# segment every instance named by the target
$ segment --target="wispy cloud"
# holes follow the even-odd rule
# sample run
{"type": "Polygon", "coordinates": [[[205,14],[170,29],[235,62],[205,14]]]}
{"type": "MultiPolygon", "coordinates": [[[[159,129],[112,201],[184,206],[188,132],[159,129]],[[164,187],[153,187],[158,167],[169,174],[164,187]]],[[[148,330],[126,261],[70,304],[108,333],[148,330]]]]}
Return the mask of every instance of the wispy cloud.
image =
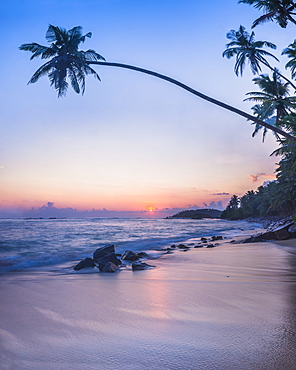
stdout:
{"type": "Polygon", "coordinates": [[[219,193],[213,193],[212,195],[220,196],[227,195],[227,196],[231,194],[227,192],[221,192],[219,193]]]}
{"type": "Polygon", "coordinates": [[[277,177],[273,174],[259,173],[258,173],[254,175],[249,174],[248,177],[251,178],[252,182],[255,183],[262,180],[262,178],[276,179],[275,178],[277,177]]]}

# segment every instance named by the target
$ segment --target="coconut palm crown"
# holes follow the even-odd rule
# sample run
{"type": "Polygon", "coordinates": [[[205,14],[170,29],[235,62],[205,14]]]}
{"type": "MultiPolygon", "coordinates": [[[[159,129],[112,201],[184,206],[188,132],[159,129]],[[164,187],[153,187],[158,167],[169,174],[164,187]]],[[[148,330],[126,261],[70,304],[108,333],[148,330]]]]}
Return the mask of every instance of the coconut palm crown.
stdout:
{"type": "Polygon", "coordinates": [[[265,58],[266,56],[271,57],[278,61],[278,59],[272,54],[262,48],[266,46],[272,49],[276,49],[276,45],[270,42],[266,41],[256,41],[254,31],[250,34],[246,31],[245,27],[241,25],[237,31],[233,30],[227,33],[226,37],[232,41],[226,45],[226,50],[222,53],[223,57],[227,57],[229,59],[235,56],[236,58],[234,69],[236,75],[242,75],[247,62],[250,64],[251,70],[254,74],[258,74],[261,70],[260,62],[265,65],[272,69],[272,68],[268,62],[265,58]]]}
{"type": "Polygon", "coordinates": [[[100,78],[96,71],[89,66],[87,62],[94,61],[105,60],[102,56],[91,49],[84,51],[79,50],[79,44],[84,42],[87,36],[89,39],[92,35],[90,32],[85,35],[82,34],[82,27],[78,26],[68,30],[51,25],[49,25],[46,35],[46,39],[50,44],[50,46],[44,46],[37,43],[30,43],[22,44],[18,49],[32,52],[31,60],[39,56],[42,59],[52,58],[40,67],[32,76],[28,83],[34,83],[38,81],[41,76],[48,75],[51,84],[57,91],[59,97],[66,94],[68,86],[68,79],[72,87],[76,93],[85,92],[85,79],[86,75],[91,75],[100,80],[100,78]]]}
{"type": "Polygon", "coordinates": [[[286,55],[289,59],[290,58],[289,62],[287,63],[285,67],[290,69],[292,78],[295,79],[296,77],[296,40],[293,40],[295,41],[288,46],[288,47],[283,50],[282,55],[286,55]]]}
{"type": "MultiPolygon", "coordinates": [[[[276,126],[291,132],[291,125],[285,121],[285,118],[295,112],[296,108],[296,97],[289,94],[289,84],[282,81],[276,72],[274,72],[271,79],[267,74],[263,74],[253,79],[254,83],[259,87],[261,91],[251,92],[245,94],[249,97],[244,100],[257,102],[257,104],[251,108],[257,117],[270,123],[276,126]]],[[[262,125],[256,124],[256,127],[253,136],[258,133],[259,130],[263,128],[262,125]]],[[[263,133],[263,141],[266,134],[266,127],[263,133]]]]}
{"type": "Polygon", "coordinates": [[[296,3],[292,0],[239,0],[239,3],[243,3],[251,5],[260,10],[262,9],[265,14],[258,18],[253,22],[252,28],[256,27],[257,25],[262,24],[269,21],[274,21],[280,25],[280,27],[285,28],[287,27],[289,21],[296,24],[296,22],[293,16],[296,15],[295,11],[296,7],[296,3]]]}

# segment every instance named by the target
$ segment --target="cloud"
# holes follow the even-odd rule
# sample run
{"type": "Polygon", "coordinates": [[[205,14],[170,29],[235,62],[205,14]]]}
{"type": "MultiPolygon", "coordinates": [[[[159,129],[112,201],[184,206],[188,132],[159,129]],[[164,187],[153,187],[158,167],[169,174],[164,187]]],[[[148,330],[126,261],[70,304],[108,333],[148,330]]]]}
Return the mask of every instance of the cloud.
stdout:
{"type": "Polygon", "coordinates": [[[217,202],[212,201],[211,203],[210,201],[209,208],[221,209],[225,209],[224,208],[221,201],[217,201],[217,202]]]}
{"type": "Polygon", "coordinates": [[[251,178],[252,182],[255,183],[262,180],[260,179],[262,178],[269,178],[274,179],[277,177],[273,174],[259,173],[255,174],[257,175],[253,175],[249,174],[248,177],[251,178]]]}
{"type": "Polygon", "coordinates": [[[212,195],[222,196],[223,195],[227,195],[227,196],[231,194],[226,192],[222,192],[220,193],[213,193],[212,195]]]}

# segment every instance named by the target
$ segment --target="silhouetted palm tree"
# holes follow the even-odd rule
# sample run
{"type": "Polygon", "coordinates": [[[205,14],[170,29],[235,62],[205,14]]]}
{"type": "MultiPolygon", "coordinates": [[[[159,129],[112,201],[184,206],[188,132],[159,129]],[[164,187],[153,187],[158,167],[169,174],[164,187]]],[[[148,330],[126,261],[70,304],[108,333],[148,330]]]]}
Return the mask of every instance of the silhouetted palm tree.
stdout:
{"type": "Polygon", "coordinates": [[[278,59],[272,54],[261,48],[266,46],[272,49],[276,49],[276,45],[270,42],[266,41],[256,41],[254,31],[250,35],[246,30],[241,24],[238,31],[232,30],[227,33],[226,37],[232,41],[226,45],[226,50],[222,53],[223,57],[227,57],[229,59],[233,57],[237,57],[236,58],[234,69],[236,75],[242,75],[247,62],[250,64],[251,70],[254,74],[258,74],[261,70],[260,62],[267,67],[272,71],[275,72],[284,79],[296,90],[296,86],[288,79],[284,76],[275,68],[271,66],[265,57],[268,56],[273,58],[278,61],[278,59]]]}
{"type": "Polygon", "coordinates": [[[72,87],[76,93],[84,93],[85,87],[85,76],[91,74],[100,80],[100,78],[96,71],[91,68],[87,62],[101,60],[105,60],[101,55],[92,50],[82,51],[78,49],[79,44],[85,41],[86,36],[90,38],[92,34],[90,32],[82,36],[82,27],[78,26],[73,28],[68,31],[64,29],[50,25],[47,31],[46,36],[47,41],[52,45],[49,47],[35,43],[25,44],[20,45],[20,50],[30,51],[34,54],[30,58],[40,57],[43,59],[52,58],[50,61],[42,65],[34,74],[28,83],[35,83],[42,75],[48,75],[51,84],[55,87],[58,92],[58,96],[65,95],[68,87],[67,78],[70,80],[72,87]]]}
{"type": "Polygon", "coordinates": [[[42,76],[47,74],[51,83],[55,87],[58,92],[58,96],[65,95],[68,87],[67,78],[69,78],[76,94],[80,92],[79,84],[81,84],[83,93],[85,85],[85,75],[92,74],[99,79],[97,74],[89,65],[91,64],[118,67],[133,70],[157,77],[176,85],[201,98],[246,118],[274,131],[296,143],[296,138],[290,135],[277,127],[275,127],[247,113],[201,93],[182,83],[169,77],[156,72],[134,66],[120,63],[106,62],[104,58],[93,50],[82,51],[78,50],[79,44],[85,40],[85,37],[91,37],[91,33],[82,36],[82,27],[75,27],[69,31],[50,25],[46,35],[47,40],[52,43],[50,47],[46,47],[35,43],[20,45],[21,50],[29,51],[33,53],[31,58],[40,57],[44,59],[52,57],[52,59],[39,68],[30,79],[29,83],[34,83],[42,76]]]}
{"type": "Polygon", "coordinates": [[[286,55],[290,60],[286,65],[285,67],[290,69],[292,78],[295,79],[296,77],[296,40],[293,40],[295,41],[288,46],[288,47],[283,50],[282,55],[286,55]]]}
{"type": "MultiPolygon", "coordinates": [[[[296,106],[296,97],[289,94],[289,83],[283,83],[276,72],[273,72],[272,79],[267,75],[263,74],[253,79],[254,83],[260,87],[261,91],[252,92],[246,93],[249,97],[244,100],[251,101],[255,101],[257,104],[252,108],[255,115],[261,119],[264,120],[273,118],[275,126],[290,130],[290,126],[287,125],[283,118],[294,112],[295,114],[296,106]]],[[[253,136],[263,127],[257,123],[253,136]]],[[[266,133],[266,128],[263,134],[263,139],[266,133]]]]}
{"type": "Polygon", "coordinates": [[[258,25],[270,21],[274,21],[278,23],[282,28],[286,28],[289,21],[296,24],[296,20],[292,17],[296,14],[294,11],[296,7],[296,3],[292,0],[239,0],[239,3],[243,3],[251,5],[258,9],[262,9],[265,14],[254,21],[252,27],[253,28],[258,25]]]}
{"type": "Polygon", "coordinates": [[[272,54],[261,48],[265,46],[269,47],[272,49],[276,49],[276,45],[270,42],[266,41],[255,41],[255,34],[253,31],[250,35],[246,30],[241,24],[238,31],[232,30],[227,33],[226,37],[232,41],[226,45],[226,50],[222,53],[223,57],[227,57],[229,59],[235,56],[236,58],[234,69],[236,75],[242,75],[244,69],[247,62],[249,63],[253,74],[258,74],[261,70],[260,62],[271,69],[273,69],[265,58],[265,56],[272,57],[278,61],[278,59],[272,54]]]}

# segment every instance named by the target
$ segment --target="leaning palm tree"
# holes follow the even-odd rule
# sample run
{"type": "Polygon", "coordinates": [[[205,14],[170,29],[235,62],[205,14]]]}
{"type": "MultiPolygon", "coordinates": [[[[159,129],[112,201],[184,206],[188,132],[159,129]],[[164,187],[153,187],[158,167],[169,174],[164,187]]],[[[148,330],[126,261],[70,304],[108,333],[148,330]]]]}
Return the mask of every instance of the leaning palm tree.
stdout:
{"type": "MultiPolygon", "coordinates": [[[[249,101],[255,101],[257,104],[252,109],[255,115],[261,119],[265,120],[269,120],[269,122],[277,127],[291,131],[291,126],[283,119],[296,111],[296,97],[289,94],[289,83],[283,83],[276,72],[274,72],[271,79],[268,75],[263,74],[253,79],[254,83],[262,90],[260,91],[246,93],[249,97],[244,100],[249,101]]],[[[257,123],[253,136],[263,127],[257,123]]],[[[264,139],[266,132],[266,128],[264,127],[263,138],[264,139]]]]}
{"type": "Polygon", "coordinates": [[[286,28],[289,21],[296,24],[296,20],[292,17],[296,15],[295,11],[296,7],[296,3],[292,0],[239,0],[239,3],[243,3],[251,5],[258,9],[263,10],[265,14],[258,18],[253,22],[252,28],[260,24],[270,21],[274,21],[279,24],[282,28],[286,28]]]}
{"type": "Polygon", "coordinates": [[[40,57],[43,59],[52,58],[49,62],[46,63],[37,70],[29,81],[29,83],[34,83],[42,76],[47,74],[51,83],[58,92],[58,96],[66,95],[68,84],[67,80],[69,79],[73,88],[76,93],[84,92],[85,84],[85,75],[92,74],[99,79],[98,75],[89,65],[96,65],[118,67],[136,71],[151,75],[174,84],[203,99],[246,118],[274,131],[292,141],[296,143],[296,137],[253,116],[236,108],[210,97],[176,80],[153,71],[130,65],[120,63],[106,62],[104,58],[93,50],[82,51],[78,49],[80,43],[85,41],[85,37],[91,37],[91,32],[83,36],[81,27],[75,27],[68,31],[64,29],[50,25],[46,35],[47,41],[51,43],[50,47],[43,46],[35,43],[21,45],[20,50],[31,51],[33,54],[31,58],[40,57]],[[78,88],[80,83],[82,89],[78,88]]]}
{"type": "Polygon", "coordinates": [[[251,70],[253,74],[258,74],[261,70],[260,64],[262,64],[269,68],[271,71],[275,72],[284,79],[296,90],[296,86],[288,79],[284,76],[275,68],[271,66],[265,57],[271,57],[278,61],[278,60],[274,55],[263,49],[264,46],[268,47],[272,49],[276,49],[276,45],[270,42],[266,41],[256,41],[254,31],[250,34],[246,31],[245,27],[241,25],[237,31],[233,30],[227,33],[226,37],[232,41],[226,45],[226,49],[221,56],[229,58],[236,57],[234,69],[236,75],[242,75],[247,62],[250,64],[251,70]]]}

